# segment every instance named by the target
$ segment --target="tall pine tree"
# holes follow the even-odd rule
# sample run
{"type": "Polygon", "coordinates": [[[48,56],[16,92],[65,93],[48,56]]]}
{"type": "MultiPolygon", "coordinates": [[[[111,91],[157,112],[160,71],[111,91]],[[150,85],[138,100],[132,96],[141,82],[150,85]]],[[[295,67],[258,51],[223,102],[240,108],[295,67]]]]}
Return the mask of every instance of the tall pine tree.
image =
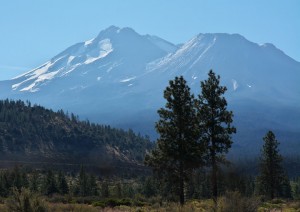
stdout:
{"type": "Polygon", "coordinates": [[[182,76],[181,77],[177,77],[169,82],[169,85],[164,92],[164,97],[167,101],[165,108],[158,109],[158,113],[161,119],[156,124],[156,129],[160,136],[156,143],[156,147],[151,154],[146,155],[145,161],[149,166],[153,167],[156,172],[161,174],[168,182],[172,182],[176,193],[178,194],[181,204],[184,204],[185,200],[184,193],[184,184],[188,179],[192,170],[200,165],[201,157],[201,145],[199,145],[199,139],[200,135],[195,104],[194,96],[190,94],[190,89],[182,76]]]}
{"type": "Polygon", "coordinates": [[[66,194],[70,193],[69,192],[69,187],[66,179],[64,173],[62,173],[61,170],[58,174],[57,179],[57,188],[59,193],[63,195],[66,194]]]}
{"type": "Polygon", "coordinates": [[[87,196],[89,191],[88,190],[88,177],[82,164],[81,166],[78,178],[78,183],[80,196],[87,196]]]}
{"type": "Polygon", "coordinates": [[[227,153],[232,144],[231,135],[237,131],[231,124],[233,121],[233,115],[232,111],[227,111],[227,101],[223,96],[227,89],[225,86],[220,86],[220,76],[216,76],[214,72],[211,69],[208,74],[208,79],[201,83],[201,87],[202,91],[199,97],[198,105],[199,119],[200,126],[202,130],[202,134],[201,138],[206,147],[206,152],[207,164],[211,169],[211,173],[212,195],[215,202],[217,202],[218,190],[218,181],[217,177],[218,175],[219,165],[225,162],[225,158],[224,153],[227,153]]]}
{"type": "Polygon", "coordinates": [[[261,154],[260,161],[260,174],[257,178],[258,187],[259,193],[267,196],[272,199],[275,197],[282,196],[287,197],[291,196],[290,186],[288,180],[288,178],[285,173],[282,166],[282,157],[279,153],[278,147],[279,143],[276,139],[274,133],[270,130],[263,139],[264,143],[261,154]]]}
{"type": "Polygon", "coordinates": [[[48,170],[43,183],[43,192],[47,195],[49,196],[53,194],[58,192],[55,178],[54,173],[53,174],[52,170],[48,170]]]}

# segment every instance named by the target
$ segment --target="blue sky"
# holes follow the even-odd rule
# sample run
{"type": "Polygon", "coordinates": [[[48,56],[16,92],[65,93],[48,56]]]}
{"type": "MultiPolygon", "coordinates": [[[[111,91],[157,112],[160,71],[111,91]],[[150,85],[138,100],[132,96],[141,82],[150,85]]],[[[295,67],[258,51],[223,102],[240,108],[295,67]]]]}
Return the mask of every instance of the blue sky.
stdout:
{"type": "Polygon", "coordinates": [[[156,35],[176,44],[184,42],[199,33],[213,32],[238,33],[244,36],[251,41],[258,43],[272,43],[277,47],[296,60],[300,62],[300,0],[272,0],[268,1],[256,0],[247,1],[235,0],[128,0],[83,0],[1,0],[0,13],[0,80],[8,79],[38,66],[45,62],[66,48],[78,42],[93,38],[102,30],[112,25],[123,27],[131,27],[141,34],[149,34],[156,35]]]}

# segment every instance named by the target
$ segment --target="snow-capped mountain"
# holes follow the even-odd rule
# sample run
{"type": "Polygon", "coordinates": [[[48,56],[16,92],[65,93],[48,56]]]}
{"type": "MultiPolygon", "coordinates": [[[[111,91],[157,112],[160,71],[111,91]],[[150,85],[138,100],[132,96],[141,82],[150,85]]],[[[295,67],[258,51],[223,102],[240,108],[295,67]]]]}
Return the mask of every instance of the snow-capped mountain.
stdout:
{"type": "Polygon", "coordinates": [[[235,120],[238,130],[236,148],[246,146],[251,147],[251,141],[260,142],[266,130],[279,131],[279,139],[290,140],[286,148],[294,148],[290,144],[298,142],[296,134],[300,132],[300,63],[287,56],[272,44],[266,44],[260,45],[249,41],[240,35],[220,33],[212,34],[199,34],[182,45],[175,45],[156,36],[138,34],[132,29],[112,26],[100,32],[96,38],[73,45],[44,64],[33,70],[9,80],[0,82],[1,98],[10,98],[28,100],[55,109],[64,109],[79,115],[83,119],[88,118],[89,120],[120,127],[132,128],[143,133],[154,134],[154,123],[157,119],[156,110],[164,105],[163,92],[169,81],[179,75],[183,75],[190,85],[194,93],[199,93],[200,87],[200,80],[206,79],[208,71],[212,69],[221,76],[221,83],[228,87],[227,97],[230,109],[234,110],[235,120]]]}
{"type": "Polygon", "coordinates": [[[95,38],[72,46],[56,56],[41,66],[22,75],[14,78],[17,83],[12,85],[12,89],[21,92],[36,92],[42,89],[48,83],[56,79],[65,80],[69,81],[70,77],[75,77],[83,83],[78,87],[85,87],[95,83],[90,80],[99,81],[108,78],[122,82],[132,78],[133,76],[141,73],[147,63],[153,60],[163,56],[171,51],[174,51],[176,47],[168,42],[153,36],[141,36],[131,29],[127,28],[121,29],[113,26],[103,31],[95,38]]]}

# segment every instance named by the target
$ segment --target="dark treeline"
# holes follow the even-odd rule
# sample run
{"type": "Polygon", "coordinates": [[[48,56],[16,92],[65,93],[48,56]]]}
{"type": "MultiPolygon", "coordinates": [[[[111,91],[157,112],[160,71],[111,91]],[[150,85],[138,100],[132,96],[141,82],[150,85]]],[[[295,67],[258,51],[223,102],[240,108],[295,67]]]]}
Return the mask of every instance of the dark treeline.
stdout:
{"type": "MultiPolygon", "coordinates": [[[[33,192],[39,193],[43,195],[50,196],[57,194],[63,195],[70,194],[77,196],[94,196],[99,195],[99,190],[97,182],[99,181],[96,176],[92,174],[88,174],[85,170],[83,165],[78,173],[67,173],[60,171],[55,171],[50,169],[46,170],[35,170],[17,166],[12,169],[2,170],[0,173],[0,196],[4,197],[8,197],[12,192],[14,188],[21,190],[22,188],[26,188],[33,192]]],[[[104,180],[101,184],[105,184],[104,180]]]]}
{"type": "MultiPolygon", "coordinates": [[[[27,188],[32,192],[51,197],[54,195],[80,197],[88,197],[93,196],[99,199],[114,198],[118,199],[123,198],[133,198],[137,196],[147,198],[151,198],[170,201],[177,201],[177,194],[173,184],[166,181],[159,180],[154,176],[141,176],[133,178],[110,178],[98,176],[92,173],[87,172],[83,165],[78,173],[74,173],[50,170],[39,170],[23,167],[16,166],[13,168],[0,171],[0,197],[8,197],[12,194],[14,187],[20,191],[23,188],[27,188]]],[[[259,186],[257,180],[254,176],[250,176],[240,172],[232,166],[219,172],[218,180],[219,195],[221,196],[231,191],[237,192],[246,197],[251,197],[255,195],[259,195],[259,186]]],[[[213,197],[211,192],[210,175],[207,170],[199,169],[192,173],[189,181],[185,186],[185,195],[186,199],[209,199],[213,197]]],[[[291,191],[286,192],[290,187],[281,187],[280,193],[280,197],[300,199],[300,176],[290,180],[291,187],[291,191]]]]}

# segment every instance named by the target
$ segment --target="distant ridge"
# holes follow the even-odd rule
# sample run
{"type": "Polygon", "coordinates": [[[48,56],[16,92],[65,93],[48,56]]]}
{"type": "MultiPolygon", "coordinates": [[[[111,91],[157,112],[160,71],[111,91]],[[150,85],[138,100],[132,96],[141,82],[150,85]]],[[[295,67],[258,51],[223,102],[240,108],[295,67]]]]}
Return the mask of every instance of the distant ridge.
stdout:
{"type": "Polygon", "coordinates": [[[85,121],[79,121],[76,115],[72,114],[68,115],[61,110],[57,112],[36,105],[32,106],[29,102],[2,100],[0,102],[0,158],[1,166],[8,164],[11,166],[15,164],[22,164],[39,167],[47,165],[54,166],[71,166],[78,167],[82,164],[99,169],[108,169],[112,172],[116,172],[115,167],[127,167],[135,168],[143,165],[144,154],[153,147],[153,143],[144,137],[134,134],[132,130],[126,131],[102,125],[98,125],[85,121]]]}

